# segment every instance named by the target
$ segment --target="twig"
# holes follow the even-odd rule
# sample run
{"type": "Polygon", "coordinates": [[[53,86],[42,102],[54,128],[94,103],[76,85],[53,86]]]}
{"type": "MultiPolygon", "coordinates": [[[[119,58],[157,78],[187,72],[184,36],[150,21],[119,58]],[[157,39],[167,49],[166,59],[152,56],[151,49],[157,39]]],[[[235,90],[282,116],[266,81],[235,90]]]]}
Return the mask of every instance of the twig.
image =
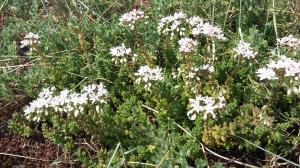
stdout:
{"type": "Polygon", "coordinates": [[[6,153],[2,153],[1,151],[0,155],[2,155],[14,157],[22,158],[26,159],[37,160],[47,162],[52,162],[56,160],[48,160],[36,158],[25,156],[12,154],[6,153]]]}
{"type": "MultiPolygon", "coordinates": [[[[202,143],[200,143],[204,156],[208,163],[208,160],[204,146],[202,143]]],[[[210,167],[207,163],[207,167],[210,168],[210,167]]]]}
{"type": "Polygon", "coordinates": [[[15,68],[25,67],[29,66],[40,65],[45,65],[43,64],[25,64],[23,65],[18,65],[8,66],[0,67],[2,69],[15,68]]]}
{"type": "MultiPolygon", "coordinates": [[[[6,72],[0,75],[0,77],[1,77],[9,73],[16,71],[17,70],[21,68],[19,67],[17,67],[13,69],[8,71],[9,72],[6,72]]],[[[36,60],[33,60],[23,65],[27,65],[32,63],[38,59],[34,59],[36,60]]]]}
{"type": "Polygon", "coordinates": [[[2,59],[4,60],[0,60],[0,62],[11,61],[14,59],[2,59]]]}
{"type": "Polygon", "coordinates": [[[162,159],[157,166],[154,167],[159,168],[161,167],[159,166],[163,163],[164,159],[165,161],[167,157],[170,151],[171,150],[168,150],[162,159]]]}
{"type": "MultiPolygon", "coordinates": [[[[190,133],[182,127],[177,123],[174,121],[175,125],[178,127],[187,134],[192,137],[193,137],[191,133],[190,133]]],[[[168,119],[170,119],[169,117],[168,119]]]]}
{"type": "Polygon", "coordinates": [[[0,10],[1,12],[4,6],[7,2],[7,0],[5,0],[0,7],[0,10]]]}
{"type": "Polygon", "coordinates": [[[158,111],[154,109],[143,104],[142,103],[142,107],[146,108],[147,109],[156,113],[160,113],[158,111]]]}
{"type": "Polygon", "coordinates": [[[149,166],[156,167],[156,165],[148,163],[136,162],[127,162],[127,164],[133,164],[144,165],[149,166]]]}
{"type": "MultiPolygon", "coordinates": [[[[35,160],[46,162],[54,162],[57,160],[52,160],[42,159],[36,158],[25,156],[13,154],[6,153],[0,152],[0,155],[2,155],[14,157],[22,158],[26,159],[35,160]]],[[[73,161],[65,162],[62,161],[56,162],[56,164],[61,163],[65,163],[74,164],[72,163],[77,161],[75,160],[71,160],[73,161]]]]}
{"type": "Polygon", "coordinates": [[[84,141],[86,143],[81,143],[84,144],[88,145],[91,149],[97,153],[97,149],[96,151],[86,140],[85,138],[84,141]]]}

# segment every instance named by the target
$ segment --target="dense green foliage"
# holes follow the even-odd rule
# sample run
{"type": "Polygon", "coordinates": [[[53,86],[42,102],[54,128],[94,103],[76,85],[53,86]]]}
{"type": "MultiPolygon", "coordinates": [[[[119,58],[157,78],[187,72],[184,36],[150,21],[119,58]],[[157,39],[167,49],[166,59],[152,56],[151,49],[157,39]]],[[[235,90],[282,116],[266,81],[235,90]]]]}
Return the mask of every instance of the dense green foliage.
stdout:
{"type": "MultiPolygon", "coordinates": [[[[276,39],[291,34],[299,36],[300,26],[299,21],[300,3],[296,1],[277,0],[273,7],[272,0],[193,0],[189,1],[155,0],[147,2],[128,0],[123,1],[111,0],[100,1],[78,0],[71,1],[57,0],[35,0],[29,1],[21,0],[5,1],[0,3],[0,15],[5,17],[4,23],[0,29],[0,97],[9,99],[16,95],[23,94],[35,99],[42,88],[55,86],[59,92],[66,88],[76,93],[85,86],[93,83],[104,83],[109,94],[107,103],[102,106],[102,112],[98,113],[91,110],[77,117],[50,112],[37,122],[32,121],[21,114],[15,114],[9,126],[15,131],[29,137],[35,134],[40,134],[71,152],[76,153],[77,161],[86,167],[190,167],[204,167],[208,164],[221,168],[221,164],[206,160],[207,152],[203,153],[203,145],[211,149],[254,154],[261,151],[257,146],[297,163],[300,140],[300,94],[287,94],[288,85],[279,81],[266,82],[260,81],[256,74],[257,70],[276,57],[278,51],[294,59],[300,59],[299,48],[294,49],[276,48],[276,39]],[[196,54],[185,56],[178,51],[179,36],[175,35],[174,39],[158,34],[157,29],[160,19],[181,11],[190,17],[197,15],[222,29],[227,39],[223,41],[203,36],[197,38],[199,43],[196,54]],[[227,101],[225,107],[219,110],[215,119],[209,116],[206,121],[200,112],[195,121],[188,119],[187,112],[190,108],[189,100],[199,94],[215,97],[222,93],[227,101]],[[136,84],[136,72],[142,65],[161,66],[164,79],[154,83],[150,91],[146,90],[143,84],[136,84]],[[120,45],[122,42],[138,56],[136,61],[123,65],[115,64],[111,60],[110,48],[120,45]],[[183,69],[196,65],[202,65],[206,63],[213,63],[214,73],[199,73],[199,80],[189,81],[184,73],[178,78],[172,77],[179,67],[183,69]],[[134,8],[141,8],[149,18],[138,23],[133,30],[119,24],[121,15],[132,10],[134,8]],[[236,58],[233,49],[242,38],[249,43],[258,54],[254,59],[236,58]],[[39,33],[40,43],[35,50],[23,52],[20,48],[20,42],[27,32],[39,33]],[[77,145],[83,142],[93,145],[96,151],[77,145]],[[253,143],[247,143],[243,138],[253,143]]],[[[261,160],[275,155],[266,152],[261,160]]]]}

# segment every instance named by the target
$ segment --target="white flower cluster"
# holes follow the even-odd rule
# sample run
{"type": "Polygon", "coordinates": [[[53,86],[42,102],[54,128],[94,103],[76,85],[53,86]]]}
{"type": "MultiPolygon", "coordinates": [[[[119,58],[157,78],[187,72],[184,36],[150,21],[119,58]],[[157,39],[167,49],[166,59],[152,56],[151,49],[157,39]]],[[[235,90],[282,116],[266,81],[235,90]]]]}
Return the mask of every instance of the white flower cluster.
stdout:
{"type": "Polygon", "coordinates": [[[191,53],[196,51],[196,47],[198,44],[198,42],[190,38],[185,37],[183,38],[182,38],[178,41],[179,47],[180,45],[179,50],[180,52],[184,53],[188,54],[186,53],[191,53]]]}
{"type": "Polygon", "coordinates": [[[140,68],[136,74],[135,72],[136,77],[137,75],[138,77],[135,82],[138,84],[141,84],[139,83],[144,82],[145,84],[144,88],[146,89],[144,90],[150,91],[152,84],[151,82],[156,81],[163,80],[163,77],[161,71],[162,69],[158,67],[153,68],[153,69],[146,65],[141,67],[140,68]]]}
{"type": "Polygon", "coordinates": [[[261,79],[259,80],[269,79],[267,80],[279,79],[279,75],[283,73],[284,77],[292,77],[296,79],[297,80],[299,79],[300,71],[300,62],[298,61],[296,61],[283,55],[276,61],[272,61],[265,67],[260,69],[256,72],[258,77],[261,79]]]}
{"type": "Polygon", "coordinates": [[[245,41],[240,41],[237,47],[233,49],[236,53],[236,54],[249,59],[250,58],[255,58],[255,57],[257,54],[257,52],[253,51],[254,50],[250,47],[250,43],[244,42],[245,41]]]}
{"type": "Polygon", "coordinates": [[[131,48],[126,48],[123,42],[120,46],[112,47],[110,50],[110,54],[113,56],[112,61],[116,62],[114,63],[116,64],[120,63],[122,64],[127,62],[127,56],[129,56],[132,52],[131,48]]]}
{"type": "Polygon", "coordinates": [[[192,34],[196,36],[196,35],[200,35],[202,34],[210,37],[214,37],[220,40],[226,40],[226,39],[222,30],[221,29],[221,28],[214,26],[209,23],[205,23],[203,19],[198,16],[194,16],[190,18],[186,21],[189,23],[192,28],[192,34]]]}
{"type": "Polygon", "coordinates": [[[21,44],[20,48],[29,47],[31,51],[33,49],[35,45],[40,44],[39,37],[39,35],[37,34],[35,34],[31,32],[30,32],[26,35],[25,35],[24,39],[20,42],[21,44]]]}
{"type": "Polygon", "coordinates": [[[299,46],[300,46],[300,39],[295,38],[293,35],[290,35],[279,39],[277,39],[277,43],[278,45],[287,47],[291,48],[295,48],[299,46]]]}
{"type": "Polygon", "coordinates": [[[127,13],[123,14],[119,20],[120,22],[119,24],[123,26],[128,26],[132,31],[135,28],[135,24],[140,20],[145,19],[143,18],[147,18],[149,17],[145,16],[143,11],[135,9],[133,9],[133,10],[127,13]]]}
{"type": "Polygon", "coordinates": [[[189,120],[195,120],[198,113],[203,112],[204,114],[204,120],[206,120],[208,115],[210,114],[215,120],[216,118],[216,116],[215,111],[216,111],[225,107],[225,100],[224,96],[221,95],[216,99],[212,97],[198,95],[195,99],[189,99],[190,105],[192,109],[187,112],[187,116],[191,119],[189,120]]]}
{"type": "Polygon", "coordinates": [[[222,30],[218,27],[214,26],[209,23],[205,23],[203,19],[198,16],[194,16],[190,18],[187,17],[187,15],[181,12],[177,12],[179,13],[174,13],[173,17],[172,15],[162,18],[159,23],[157,30],[159,34],[168,35],[170,35],[172,40],[175,34],[180,34],[178,35],[182,36],[186,35],[187,29],[186,31],[187,26],[191,28],[192,35],[200,35],[202,34],[210,37],[214,37],[220,40],[225,40],[224,34],[222,30]]]}
{"type": "Polygon", "coordinates": [[[173,17],[172,15],[165,17],[161,19],[157,28],[158,33],[160,34],[167,35],[171,35],[171,38],[173,38],[175,34],[175,33],[180,35],[181,36],[185,35],[185,28],[180,25],[184,24],[186,21],[187,15],[181,12],[176,12],[178,13],[174,13],[173,17]]]}
{"type": "Polygon", "coordinates": [[[97,103],[101,104],[106,103],[107,95],[108,97],[108,92],[105,87],[101,82],[99,85],[92,84],[84,87],[80,93],[73,93],[66,89],[62,91],[58,95],[54,95],[55,89],[54,87],[43,89],[39,94],[37,99],[33,101],[27,106],[24,109],[25,116],[32,119],[34,121],[40,121],[40,114],[48,115],[48,112],[52,111],[58,113],[62,113],[73,114],[76,118],[80,113],[81,115],[89,104],[96,104],[95,109],[98,113],[101,111],[100,107],[97,103]]]}
{"type": "Polygon", "coordinates": [[[275,71],[274,71],[270,68],[269,67],[266,67],[258,69],[257,73],[256,71],[257,76],[261,79],[259,80],[264,80],[266,79],[271,80],[278,79],[278,77],[276,75],[275,71]]]}

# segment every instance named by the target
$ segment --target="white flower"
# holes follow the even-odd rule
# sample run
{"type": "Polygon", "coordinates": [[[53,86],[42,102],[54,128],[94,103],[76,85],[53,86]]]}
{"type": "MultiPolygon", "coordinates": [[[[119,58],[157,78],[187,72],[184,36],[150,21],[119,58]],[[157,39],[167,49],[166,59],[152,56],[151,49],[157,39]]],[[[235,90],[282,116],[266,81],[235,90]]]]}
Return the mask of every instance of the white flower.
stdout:
{"type": "Polygon", "coordinates": [[[214,37],[220,40],[224,40],[227,38],[225,38],[222,30],[218,27],[212,26],[211,24],[207,23],[205,23],[200,29],[199,31],[203,34],[211,37],[214,37]]]}
{"type": "Polygon", "coordinates": [[[200,35],[202,34],[210,37],[214,37],[220,40],[225,40],[224,34],[222,30],[218,27],[212,25],[208,23],[205,23],[203,19],[198,16],[194,16],[187,20],[187,21],[190,25],[192,29],[192,34],[196,36],[196,35],[200,35]]]}
{"type": "Polygon", "coordinates": [[[41,98],[47,99],[51,99],[53,95],[54,90],[55,92],[55,87],[50,87],[52,88],[46,88],[42,89],[42,90],[39,94],[38,96],[41,98]]]}
{"type": "Polygon", "coordinates": [[[179,51],[183,53],[190,53],[196,51],[196,47],[198,43],[198,42],[190,38],[184,37],[186,38],[181,38],[178,42],[178,43],[180,47],[179,46],[179,51]]]}
{"type": "Polygon", "coordinates": [[[31,32],[30,32],[26,35],[25,35],[24,39],[20,42],[21,44],[20,48],[29,47],[31,51],[33,48],[34,50],[35,45],[36,45],[40,44],[39,37],[39,35],[37,34],[35,34],[31,32]]]}
{"type": "Polygon", "coordinates": [[[192,109],[187,112],[187,114],[190,119],[191,120],[195,120],[197,114],[201,112],[205,113],[204,114],[204,120],[206,120],[209,114],[215,119],[216,119],[216,116],[215,111],[224,107],[225,105],[225,99],[221,94],[220,97],[217,99],[216,99],[212,97],[198,95],[195,99],[189,99],[190,105],[192,109]]]}
{"type": "Polygon", "coordinates": [[[114,60],[115,64],[121,63],[122,64],[127,62],[128,61],[126,57],[130,55],[132,51],[131,52],[131,48],[126,48],[123,42],[120,46],[113,47],[110,49],[110,53],[112,56],[113,57],[112,60],[113,62],[114,60]]]}
{"type": "Polygon", "coordinates": [[[255,58],[255,57],[257,54],[257,52],[254,52],[252,48],[250,47],[250,43],[245,43],[247,42],[240,41],[237,47],[233,49],[235,51],[237,55],[240,55],[249,59],[250,58],[255,58]]]}
{"type": "Polygon", "coordinates": [[[260,68],[262,69],[258,69],[257,73],[256,71],[258,78],[259,76],[260,80],[262,80],[266,79],[271,80],[278,79],[278,77],[276,77],[276,73],[270,68],[260,68]]]}
{"type": "Polygon", "coordinates": [[[86,94],[90,101],[93,103],[97,102],[104,103],[106,102],[106,100],[102,98],[106,98],[108,96],[108,92],[105,87],[101,82],[99,85],[94,85],[96,84],[89,85],[85,87],[84,88],[81,93],[86,94]]]}
{"type": "Polygon", "coordinates": [[[132,31],[135,28],[135,24],[140,20],[145,19],[143,18],[147,18],[149,17],[145,16],[143,11],[135,9],[131,10],[133,11],[123,14],[119,20],[120,21],[120,25],[124,26],[128,26],[132,31]]]}
{"type": "Polygon", "coordinates": [[[283,55],[281,56],[280,56],[279,60],[276,61],[278,62],[271,62],[268,66],[274,69],[284,69],[285,73],[284,75],[287,77],[287,76],[294,77],[298,76],[300,72],[300,62],[297,62],[283,55]]]}
{"type": "Polygon", "coordinates": [[[196,74],[196,73],[192,71],[188,73],[188,78],[192,79],[195,78],[196,74]]]}
{"type": "Polygon", "coordinates": [[[137,75],[138,77],[135,82],[138,84],[141,84],[139,83],[144,82],[145,84],[145,89],[149,91],[150,91],[150,86],[151,88],[152,84],[151,82],[155,81],[159,81],[163,79],[162,73],[161,72],[161,68],[157,67],[153,68],[150,68],[150,67],[146,65],[141,67],[140,68],[136,74],[135,72],[136,77],[137,75]]]}
{"type": "MultiPolygon", "coordinates": [[[[194,16],[190,18],[186,21],[193,27],[202,27],[204,23],[204,21],[201,17],[197,16],[194,16]]],[[[199,32],[198,36],[200,34],[199,32]]]]}
{"type": "Polygon", "coordinates": [[[299,46],[300,46],[300,39],[295,38],[293,35],[290,35],[279,39],[277,39],[277,43],[278,45],[287,47],[291,48],[295,48],[299,46]]]}
{"type": "Polygon", "coordinates": [[[174,35],[178,33],[178,34],[182,36],[185,35],[185,28],[180,26],[185,23],[186,17],[187,17],[186,14],[185,14],[181,12],[177,12],[179,13],[174,13],[174,14],[172,17],[171,15],[163,18],[161,19],[157,28],[158,33],[160,34],[167,35],[171,35],[171,37],[172,39],[174,35]]]}

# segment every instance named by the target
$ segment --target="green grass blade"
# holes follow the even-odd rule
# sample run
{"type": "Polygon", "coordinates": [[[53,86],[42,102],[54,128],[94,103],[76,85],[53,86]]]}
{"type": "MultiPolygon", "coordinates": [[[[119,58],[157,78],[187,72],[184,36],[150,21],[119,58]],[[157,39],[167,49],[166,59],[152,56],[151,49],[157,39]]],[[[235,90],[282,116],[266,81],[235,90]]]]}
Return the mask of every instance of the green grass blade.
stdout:
{"type": "Polygon", "coordinates": [[[116,147],[112,156],[108,164],[107,168],[109,168],[111,164],[111,163],[115,156],[119,148],[121,143],[119,142],[116,147]]]}

